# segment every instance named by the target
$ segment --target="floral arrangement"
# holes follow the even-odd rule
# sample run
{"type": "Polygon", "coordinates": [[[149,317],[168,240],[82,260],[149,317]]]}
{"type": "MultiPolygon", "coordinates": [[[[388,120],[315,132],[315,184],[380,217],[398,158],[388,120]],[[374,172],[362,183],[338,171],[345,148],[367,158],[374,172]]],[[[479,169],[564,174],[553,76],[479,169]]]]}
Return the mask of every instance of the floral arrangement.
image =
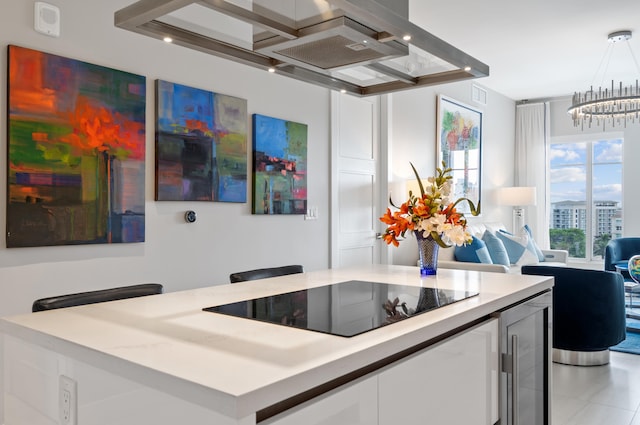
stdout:
{"type": "Polygon", "coordinates": [[[395,206],[390,198],[391,205],[398,210],[392,213],[390,209],[379,219],[388,226],[382,237],[387,244],[399,245],[398,237],[404,237],[407,231],[423,232],[422,236],[426,238],[430,237],[437,242],[439,246],[446,248],[456,245],[462,245],[471,242],[471,235],[466,231],[467,222],[463,213],[456,211],[456,205],[461,202],[468,202],[472,215],[477,216],[480,212],[480,204],[476,207],[468,198],[460,198],[453,202],[449,200],[452,187],[451,178],[451,168],[446,168],[443,160],[442,168],[436,168],[436,176],[427,178],[429,185],[425,188],[414,166],[410,163],[419,185],[421,196],[417,196],[410,191],[408,200],[399,207],[395,206]]]}

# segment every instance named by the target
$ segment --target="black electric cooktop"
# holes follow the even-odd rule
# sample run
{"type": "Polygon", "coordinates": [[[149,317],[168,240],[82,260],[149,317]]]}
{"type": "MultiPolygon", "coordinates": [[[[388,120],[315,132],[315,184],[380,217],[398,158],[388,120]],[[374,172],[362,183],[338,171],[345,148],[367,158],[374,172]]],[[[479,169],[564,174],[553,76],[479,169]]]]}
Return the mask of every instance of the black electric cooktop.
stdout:
{"type": "Polygon", "coordinates": [[[205,311],[238,317],[346,337],[350,337],[451,304],[479,294],[479,292],[398,285],[384,283],[353,280],[319,287],[248,300],[240,302],[203,308],[205,311]]]}

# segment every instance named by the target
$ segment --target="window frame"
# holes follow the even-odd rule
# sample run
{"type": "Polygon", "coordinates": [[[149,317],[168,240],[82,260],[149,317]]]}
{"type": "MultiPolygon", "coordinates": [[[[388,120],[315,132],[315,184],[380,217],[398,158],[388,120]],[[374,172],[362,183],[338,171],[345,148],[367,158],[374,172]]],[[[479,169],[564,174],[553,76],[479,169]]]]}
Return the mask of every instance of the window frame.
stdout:
{"type": "MultiPolygon", "coordinates": [[[[587,143],[585,166],[586,172],[586,197],[585,201],[586,205],[591,205],[591,208],[586,208],[585,218],[586,222],[585,249],[585,257],[569,257],[572,259],[589,262],[602,262],[604,258],[595,258],[593,252],[594,240],[596,233],[595,210],[593,196],[593,171],[594,165],[613,164],[617,163],[593,163],[593,144],[602,141],[621,140],[623,151],[625,139],[624,132],[617,132],[608,132],[588,134],[580,134],[551,137],[548,147],[549,152],[547,156],[547,170],[551,175],[551,159],[550,152],[554,144],[587,143]]],[[[625,198],[624,185],[624,154],[622,154],[620,162],[621,170],[621,176],[620,183],[622,187],[620,205],[622,225],[623,230],[625,226],[624,211],[625,198]]],[[[553,228],[553,213],[551,197],[551,179],[550,177],[547,189],[549,192],[549,209],[548,214],[550,221],[550,229],[553,228]]]]}

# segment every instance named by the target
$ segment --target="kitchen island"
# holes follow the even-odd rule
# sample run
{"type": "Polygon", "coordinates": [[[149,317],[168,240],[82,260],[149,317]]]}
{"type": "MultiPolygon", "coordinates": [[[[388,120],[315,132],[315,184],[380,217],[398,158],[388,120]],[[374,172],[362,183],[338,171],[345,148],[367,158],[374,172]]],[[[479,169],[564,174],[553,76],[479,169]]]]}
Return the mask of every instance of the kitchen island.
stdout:
{"type": "MultiPolygon", "coordinates": [[[[438,276],[420,277],[417,267],[395,266],[376,266],[369,268],[333,269],[236,284],[224,285],[4,318],[0,320],[3,360],[3,425],[71,423],[94,424],[210,424],[229,425],[309,423],[307,413],[319,424],[386,424],[399,418],[399,404],[417,394],[447,395],[448,381],[478,383],[481,412],[471,412],[483,423],[494,423],[498,418],[499,312],[545,293],[553,286],[553,278],[440,269],[438,276]],[[416,287],[416,293],[394,294],[409,299],[425,287],[478,292],[476,296],[349,338],[207,312],[202,308],[352,280],[388,283],[416,287]],[[407,381],[424,358],[433,370],[431,378],[421,380],[419,388],[407,381]],[[480,365],[467,371],[465,353],[480,365]],[[453,361],[451,371],[444,375],[449,360],[453,361]]],[[[343,321],[367,320],[357,315],[357,305],[368,300],[350,299],[350,295],[327,293],[343,321]]],[[[308,301],[308,319],[323,320],[323,312],[313,312],[313,303],[308,301]]],[[[473,400],[457,401],[452,406],[473,406],[473,400]]],[[[462,396],[465,390],[458,385],[451,389],[462,396]]]]}

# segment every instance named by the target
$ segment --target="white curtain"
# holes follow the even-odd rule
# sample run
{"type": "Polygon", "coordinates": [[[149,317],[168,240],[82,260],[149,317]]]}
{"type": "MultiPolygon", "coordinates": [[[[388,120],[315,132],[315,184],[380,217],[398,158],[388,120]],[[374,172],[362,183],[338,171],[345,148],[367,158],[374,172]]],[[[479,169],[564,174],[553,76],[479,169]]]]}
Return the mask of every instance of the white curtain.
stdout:
{"type": "Polygon", "coordinates": [[[536,194],[537,198],[535,206],[525,207],[525,220],[531,229],[537,244],[543,249],[549,249],[549,219],[550,209],[548,158],[550,134],[550,128],[549,121],[550,113],[549,102],[518,105],[516,110],[515,179],[515,186],[536,187],[536,194]]]}

